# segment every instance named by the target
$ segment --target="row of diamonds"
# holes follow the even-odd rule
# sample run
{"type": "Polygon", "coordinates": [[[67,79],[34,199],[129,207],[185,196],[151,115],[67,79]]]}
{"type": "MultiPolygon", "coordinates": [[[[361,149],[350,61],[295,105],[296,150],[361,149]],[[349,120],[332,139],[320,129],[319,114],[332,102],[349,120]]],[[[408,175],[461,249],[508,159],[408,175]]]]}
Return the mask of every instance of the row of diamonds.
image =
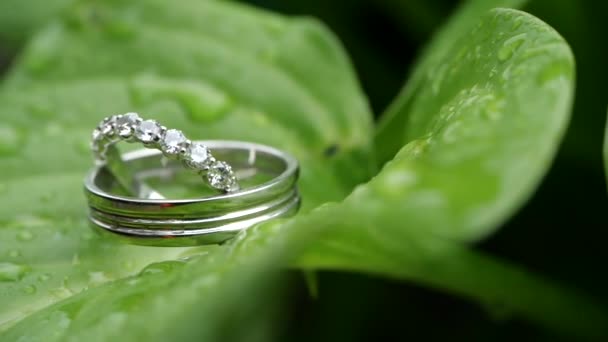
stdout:
{"type": "Polygon", "coordinates": [[[160,149],[165,156],[182,161],[184,165],[200,173],[209,183],[214,188],[225,191],[232,191],[237,189],[237,181],[230,165],[222,161],[216,160],[204,144],[189,141],[181,131],[164,127],[154,120],[144,120],[136,113],[126,113],[105,118],[92,133],[92,149],[98,161],[104,161],[107,147],[119,141],[143,143],[145,147],[160,149]]]}

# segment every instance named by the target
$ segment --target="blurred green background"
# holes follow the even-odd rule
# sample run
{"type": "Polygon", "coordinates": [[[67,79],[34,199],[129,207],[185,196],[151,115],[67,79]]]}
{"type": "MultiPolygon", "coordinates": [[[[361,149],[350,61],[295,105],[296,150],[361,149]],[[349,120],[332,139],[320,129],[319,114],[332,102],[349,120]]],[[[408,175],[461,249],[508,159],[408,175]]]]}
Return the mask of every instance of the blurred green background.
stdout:
{"type": "MultiPolygon", "coordinates": [[[[608,50],[605,41],[608,25],[605,19],[608,3],[604,1],[548,0],[532,0],[522,9],[544,20],[564,36],[573,49],[577,62],[577,92],[571,124],[557,159],[535,195],[500,231],[476,247],[531,270],[579,288],[608,303],[606,270],[608,229],[606,186],[601,152],[607,108],[608,50]]],[[[323,340],[343,341],[404,340],[510,341],[514,339],[556,341],[562,338],[509,316],[509,312],[498,312],[495,307],[489,312],[475,303],[414,285],[362,275],[323,272],[318,275],[319,296],[312,301],[300,274],[294,272],[285,299],[293,304],[283,306],[291,309],[284,317],[282,340],[296,341],[323,340]]],[[[456,1],[384,0],[323,1],[319,0],[253,0],[251,4],[286,14],[315,16],[326,23],[343,42],[352,60],[375,113],[381,113],[398,92],[408,74],[409,68],[422,47],[458,5],[456,1]]],[[[4,70],[19,51],[19,42],[5,39],[0,40],[0,60],[4,70]]],[[[42,6],[40,17],[55,8],[42,6]]]]}

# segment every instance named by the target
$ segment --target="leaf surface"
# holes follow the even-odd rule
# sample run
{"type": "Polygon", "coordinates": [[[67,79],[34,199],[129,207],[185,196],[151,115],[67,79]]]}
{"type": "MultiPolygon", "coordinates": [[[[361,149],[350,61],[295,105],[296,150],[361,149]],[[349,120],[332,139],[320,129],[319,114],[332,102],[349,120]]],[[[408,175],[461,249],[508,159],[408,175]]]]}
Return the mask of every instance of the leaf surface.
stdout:
{"type": "Polygon", "coordinates": [[[360,186],[374,174],[371,115],[347,59],[336,39],[312,19],[289,19],[232,3],[185,1],[170,5],[162,0],[137,1],[81,2],[34,38],[5,82],[0,95],[4,135],[1,145],[4,182],[0,189],[1,243],[0,284],[4,338],[53,341],[112,340],[186,340],[269,339],[262,323],[274,313],[270,305],[278,268],[291,264],[307,270],[329,269],[365,272],[411,280],[468,297],[490,308],[499,307],[556,330],[587,337],[605,336],[606,314],[588,298],[470,249],[467,243],[489,235],[525,201],[547,169],[567,123],[573,88],[573,58],[565,41],[545,24],[524,13],[511,10],[492,10],[465,34],[457,34],[456,43],[433,55],[437,68],[415,79],[417,92],[408,108],[401,152],[370,181],[360,186]],[[301,189],[305,206],[299,216],[262,225],[241,234],[227,246],[169,249],[121,245],[90,233],[80,183],[91,161],[85,145],[91,129],[104,115],[135,110],[170,127],[181,128],[191,137],[251,140],[276,146],[296,154],[302,165],[301,189]]]}

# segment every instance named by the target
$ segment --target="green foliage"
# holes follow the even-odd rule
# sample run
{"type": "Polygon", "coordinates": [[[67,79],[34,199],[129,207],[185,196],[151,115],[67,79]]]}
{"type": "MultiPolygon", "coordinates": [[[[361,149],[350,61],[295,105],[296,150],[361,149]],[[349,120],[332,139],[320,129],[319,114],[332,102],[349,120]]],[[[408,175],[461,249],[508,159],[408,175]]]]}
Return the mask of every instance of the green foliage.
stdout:
{"type": "Polygon", "coordinates": [[[84,1],[67,8],[30,41],[7,76],[0,91],[2,174],[0,205],[0,304],[0,337],[9,340],[79,341],[86,340],[268,340],[273,334],[267,323],[278,313],[272,303],[279,280],[278,269],[290,265],[306,270],[327,269],[364,272],[417,282],[470,298],[491,309],[498,307],[555,330],[586,337],[605,337],[608,316],[587,297],[474,250],[469,243],[491,234],[530,196],[551,162],[568,120],[573,91],[574,62],[567,43],[545,23],[521,11],[502,9],[487,11],[478,0],[462,10],[427,50],[403,94],[397,98],[376,134],[378,145],[374,151],[372,116],[346,56],[337,40],[317,21],[307,18],[286,18],[233,3],[189,1],[174,3],[159,0],[115,1],[84,1]],[[155,248],[123,245],[94,234],[87,225],[80,181],[91,163],[87,145],[90,131],[103,115],[135,110],[186,132],[189,136],[257,141],[282,148],[297,156],[303,169],[300,184],[305,205],[297,217],[265,224],[244,232],[226,246],[187,248],[155,248]],[[397,153],[378,173],[375,152],[382,162],[397,153]]]}
{"type": "Polygon", "coordinates": [[[606,125],[606,130],[604,140],[604,146],[603,151],[604,156],[605,170],[607,182],[608,184],[608,119],[606,125]]]}

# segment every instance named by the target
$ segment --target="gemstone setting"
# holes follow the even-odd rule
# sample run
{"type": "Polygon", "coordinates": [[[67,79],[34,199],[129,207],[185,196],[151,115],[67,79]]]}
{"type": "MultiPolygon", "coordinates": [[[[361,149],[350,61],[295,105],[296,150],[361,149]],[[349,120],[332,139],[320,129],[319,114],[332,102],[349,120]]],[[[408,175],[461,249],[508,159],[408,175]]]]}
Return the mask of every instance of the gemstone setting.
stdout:
{"type": "Polygon", "coordinates": [[[142,142],[146,144],[152,143],[159,140],[162,132],[162,128],[156,121],[152,120],[144,120],[136,127],[135,132],[135,136],[142,142]]]}
{"type": "Polygon", "coordinates": [[[207,175],[207,179],[210,185],[216,189],[225,190],[231,190],[235,186],[236,180],[232,170],[231,166],[226,163],[222,161],[215,161],[209,168],[207,175]]]}
{"type": "Polygon", "coordinates": [[[188,149],[187,154],[185,160],[189,167],[201,170],[206,170],[214,160],[210,152],[206,146],[200,143],[192,143],[188,149]]]}
{"type": "Polygon", "coordinates": [[[122,137],[128,137],[132,135],[137,124],[140,119],[137,113],[127,113],[122,115],[121,115],[116,118],[116,130],[118,134],[122,137]]]}
{"type": "Polygon", "coordinates": [[[113,116],[111,117],[105,118],[100,124],[98,128],[101,133],[105,136],[112,136],[114,133],[115,121],[115,117],[113,116]]]}
{"type": "Polygon", "coordinates": [[[173,159],[179,161],[185,166],[197,172],[213,188],[226,192],[235,191],[239,189],[238,181],[230,165],[222,161],[217,161],[207,147],[201,142],[192,142],[186,138],[182,131],[174,129],[168,129],[154,120],[144,120],[136,113],[125,113],[104,118],[92,132],[91,147],[95,157],[97,165],[104,165],[109,147],[121,140],[129,143],[140,142],[147,147],[161,150],[166,158],[162,160],[173,159]]]}
{"type": "Polygon", "coordinates": [[[161,143],[161,148],[166,154],[175,155],[179,154],[186,144],[187,140],[183,133],[181,131],[174,129],[170,129],[165,132],[165,134],[161,143]]]}

